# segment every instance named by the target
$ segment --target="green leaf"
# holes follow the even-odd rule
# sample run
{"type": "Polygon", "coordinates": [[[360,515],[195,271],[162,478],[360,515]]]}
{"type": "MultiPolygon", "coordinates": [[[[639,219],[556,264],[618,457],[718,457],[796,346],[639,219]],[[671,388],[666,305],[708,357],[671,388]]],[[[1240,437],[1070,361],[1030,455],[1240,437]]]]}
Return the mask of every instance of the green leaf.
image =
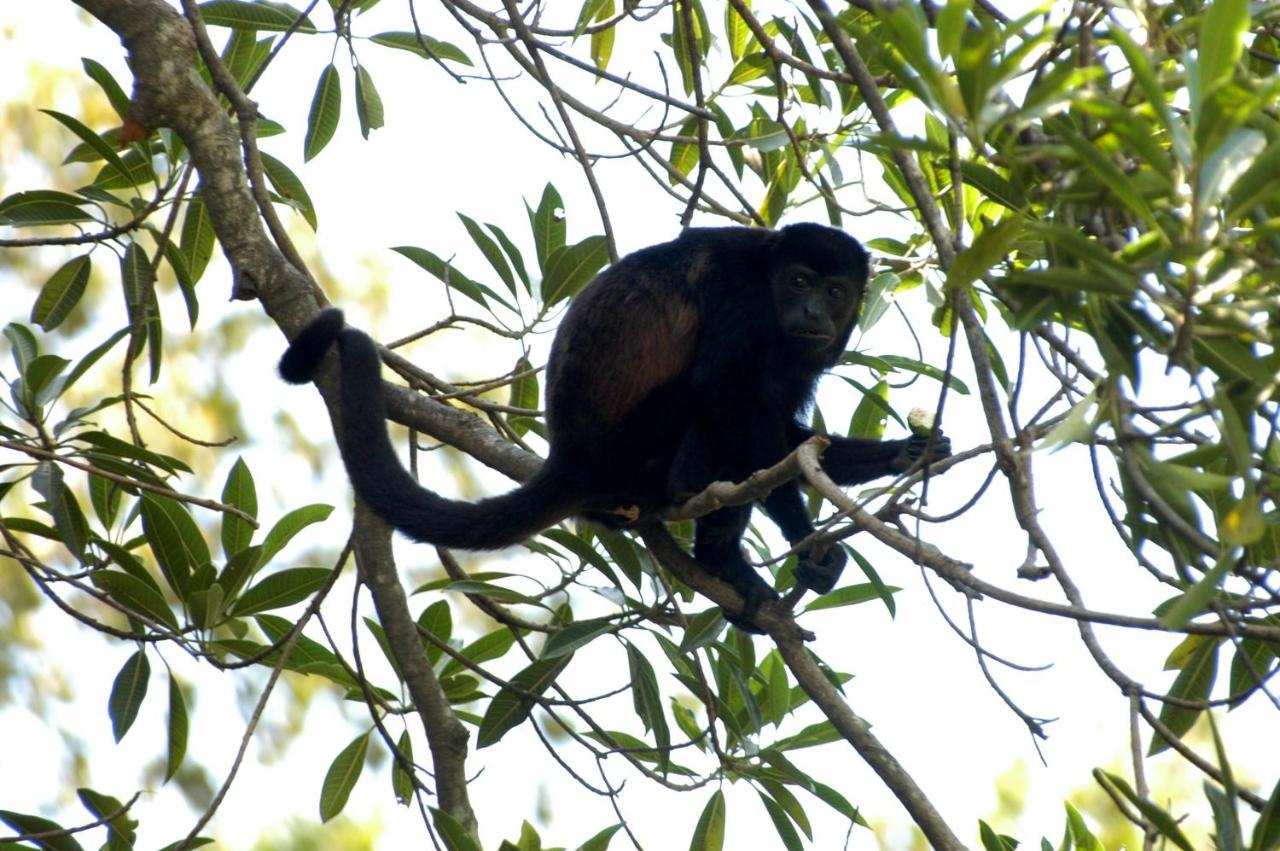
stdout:
{"type": "Polygon", "coordinates": [[[97,61],[86,57],[82,59],[82,66],[89,77],[99,84],[118,117],[123,120],[127,118],[130,108],[130,99],[128,95],[105,67],[97,61]]]}
{"type": "Polygon", "coordinates": [[[1280,781],[1279,779],[1254,828],[1250,844],[1250,851],[1275,851],[1280,848],[1280,781]]]}
{"type": "Polygon", "coordinates": [[[488,236],[474,220],[461,213],[457,214],[473,241],[512,294],[516,294],[515,282],[512,272],[496,242],[488,236]]]}
{"type": "Polygon", "coordinates": [[[432,807],[430,808],[435,826],[444,841],[446,851],[484,851],[479,844],[454,817],[444,810],[432,807]]]}
{"type": "MultiPolygon", "coordinates": [[[[594,65],[599,69],[603,70],[607,68],[611,57],[616,39],[617,25],[599,29],[592,33],[590,40],[590,54],[594,65]]],[[[613,16],[615,11],[613,0],[604,0],[596,17],[596,21],[603,21],[613,16]]]]}
{"type": "Polygon", "coordinates": [[[689,851],[723,851],[725,835],[726,809],[723,790],[716,790],[704,807],[692,837],[689,851]]]}
{"type": "Polygon", "coordinates": [[[118,159],[119,164],[109,162],[103,166],[94,178],[93,185],[96,189],[103,190],[140,188],[157,180],[154,164],[149,153],[134,147],[118,159]]]}
{"type": "Polygon", "coordinates": [[[541,287],[541,294],[544,306],[549,306],[574,295],[586,285],[609,260],[607,240],[602,236],[592,236],[578,243],[555,250],[548,259],[541,287]]]}
{"type": "Polygon", "coordinates": [[[743,57],[754,36],[744,19],[731,4],[725,4],[724,11],[724,29],[730,52],[730,57],[736,61],[743,57]]]}
{"type": "Polygon", "coordinates": [[[1106,185],[1123,204],[1144,220],[1150,228],[1160,230],[1160,224],[1153,211],[1132,180],[1094,142],[1083,137],[1064,121],[1054,125],[1054,129],[1059,133],[1076,154],[1085,168],[1106,185]]]}
{"type": "Polygon", "coordinates": [[[804,845],[798,833],[779,804],[766,794],[758,791],[759,796],[782,844],[789,851],[803,851],[804,845]]]}
{"type": "Polygon", "coordinates": [[[1206,159],[1201,168],[1197,188],[1199,206],[1204,212],[1205,218],[1202,227],[1206,230],[1215,227],[1214,210],[1235,184],[1246,175],[1266,147],[1267,139],[1260,131],[1249,128],[1238,128],[1229,134],[1206,159]]]}
{"type": "Polygon", "coordinates": [[[89,473],[88,478],[91,504],[97,517],[104,527],[110,528],[114,523],[117,516],[123,491],[121,486],[115,482],[97,474],[89,473]]]}
{"type": "Polygon", "coordinates": [[[343,810],[351,793],[363,770],[369,739],[369,731],[357,737],[342,750],[330,765],[322,784],[319,811],[322,822],[329,821],[343,810]]]}
{"type": "Polygon", "coordinates": [[[184,696],[177,680],[171,673],[169,680],[169,707],[167,731],[167,752],[165,781],[171,780],[181,766],[187,749],[189,729],[189,719],[184,696]]]}
{"type": "Polygon", "coordinates": [[[1231,188],[1231,202],[1227,211],[1228,219],[1234,220],[1265,201],[1276,192],[1277,183],[1280,183],[1280,141],[1276,141],[1254,159],[1248,170],[1237,178],[1231,188]]]}
{"type": "MultiPolygon", "coordinates": [[[[690,142],[673,141],[668,160],[677,174],[668,174],[668,182],[672,185],[679,185],[680,177],[689,175],[697,163],[700,157],[700,150],[697,144],[690,142]]],[[[699,119],[695,117],[687,120],[678,128],[678,135],[685,137],[696,136],[699,119]]]]}
{"type": "Polygon", "coordinates": [[[715,640],[722,632],[726,623],[719,608],[714,607],[698,613],[690,618],[678,650],[683,654],[689,654],[715,640]]]}
{"type": "Polygon", "coordinates": [[[1235,560],[1225,554],[1217,563],[1160,615],[1160,621],[1171,629],[1180,630],[1195,616],[1204,610],[1217,591],[1228,569],[1235,560]]]}
{"type": "Polygon", "coordinates": [[[561,630],[551,635],[544,646],[539,658],[552,659],[576,651],[601,635],[609,633],[615,629],[614,621],[609,618],[600,618],[569,624],[561,630]]]}
{"type": "Polygon", "coordinates": [[[1231,790],[1230,796],[1220,787],[1206,779],[1203,785],[1205,794],[1210,804],[1213,815],[1215,846],[1224,851],[1243,851],[1242,833],[1235,807],[1235,789],[1231,790]]]}
{"type": "Polygon", "coordinates": [[[1022,231],[1023,218],[1009,215],[998,224],[986,228],[979,234],[972,244],[958,255],[948,272],[946,285],[948,289],[954,290],[966,287],[988,274],[991,269],[1007,257],[1011,248],[1022,231]]]}
{"type": "Polygon", "coordinates": [[[62,385],[56,380],[70,362],[64,358],[50,354],[41,354],[29,363],[23,377],[23,381],[28,403],[32,408],[41,408],[53,400],[60,393],[62,385]]]}
{"type": "Polygon", "coordinates": [[[1250,22],[1248,0],[1215,0],[1205,6],[1201,21],[1198,43],[1198,57],[1195,65],[1199,78],[1199,89],[1202,98],[1208,97],[1218,88],[1233,78],[1235,69],[1240,59],[1245,41],[1245,34],[1250,22]]]}
{"type": "Polygon", "coordinates": [[[261,156],[264,172],[277,194],[288,202],[307,222],[313,231],[318,228],[318,218],[313,202],[300,179],[280,160],[264,152],[261,156]]]}
{"type": "MultiPolygon", "coordinates": [[[[228,474],[221,495],[221,501],[256,518],[258,508],[255,485],[251,472],[241,456],[239,457],[228,474]]],[[[251,524],[237,515],[223,511],[221,522],[221,542],[224,555],[230,558],[251,544],[254,530],[251,524]]]]}
{"type": "Polygon", "coordinates": [[[327,145],[336,131],[341,116],[341,80],[335,65],[331,63],[322,72],[317,82],[310,109],[304,146],[304,161],[310,161],[327,145]]]}
{"type": "Polygon", "coordinates": [[[87,255],[82,255],[66,262],[50,278],[40,290],[40,294],[31,310],[31,320],[49,332],[58,327],[77,304],[83,295],[92,265],[87,255]]]}
{"type": "Polygon", "coordinates": [[[287,606],[300,602],[308,598],[324,585],[331,573],[330,568],[316,567],[303,567],[286,569],[270,575],[240,596],[232,606],[229,612],[234,616],[244,616],[287,606]]]}
{"type": "Polygon", "coordinates": [[[879,589],[874,583],[860,583],[839,588],[817,598],[805,607],[806,612],[859,604],[874,600],[882,600],[885,594],[894,594],[903,589],[896,586],[885,586],[879,589]]]}
{"type": "Polygon", "coordinates": [[[1253,544],[1260,540],[1267,530],[1266,519],[1263,514],[1259,495],[1255,493],[1248,493],[1238,501],[1221,517],[1220,528],[1222,539],[1227,544],[1236,546],[1253,544]]]}
{"type": "Polygon", "coordinates": [[[488,224],[487,226],[499,243],[505,252],[522,283],[526,292],[531,292],[531,282],[524,264],[523,256],[517,247],[502,229],[496,225],[488,224]]]}
{"type": "Polygon", "coordinates": [[[409,259],[456,291],[482,306],[488,307],[486,296],[492,294],[489,289],[471,279],[459,271],[452,265],[426,249],[412,246],[399,246],[392,249],[409,259]]]}
{"type": "Polygon", "coordinates": [[[876,383],[862,398],[856,408],[850,423],[849,434],[854,437],[877,439],[882,438],[889,410],[888,403],[889,385],[883,380],[876,383]]]}
{"type": "Polygon", "coordinates": [[[975,187],[988,198],[1014,211],[1024,210],[1029,204],[1024,194],[1008,180],[993,169],[983,164],[967,160],[960,163],[961,171],[967,183],[975,187]]]}
{"type": "Polygon", "coordinates": [[[1146,97],[1146,104],[1152,107],[1164,128],[1169,132],[1174,152],[1179,161],[1185,166],[1191,166],[1192,157],[1184,126],[1180,119],[1175,119],[1169,107],[1165,91],[1154,71],[1145,49],[1137,44],[1121,27],[1111,27],[1108,33],[1121,49],[1127,61],[1129,69],[1141,86],[1146,97]]]}
{"type": "Polygon", "coordinates": [[[131,817],[123,802],[112,796],[99,793],[89,788],[82,787],[76,790],[77,796],[88,811],[108,826],[108,841],[102,851],[133,851],[138,821],[131,817]]]}
{"type": "Polygon", "coordinates": [[[3,331],[5,337],[9,340],[12,348],[12,355],[17,371],[21,374],[25,372],[29,363],[39,355],[39,345],[33,333],[26,326],[16,322],[10,322],[3,331]]]}
{"type": "Polygon", "coordinates": [[[477,734],[476,748],[483,748],[498,742],[507,732],[522,723],[529,715],[534,704],[533,696],[541,695],[564,669],[573,657],[571,653],[548,660],[540,660],[525,668],[513,677],[508,687],[504,687],[490,702],[480,722],[477,734]]]}
{"type": "Polygon", "coordinates": [[[1237,705],[1260,685],[1270,673],[1276,662],[1278,648],[1260,639],[1244,638],[1238,643],[1231,665],[1228,694],[1232,697],[1233,707],[1237,705]]]}
{"type": "Polygon", "coordinates": [[[368,139],[371,131],[384,126],[384,109],[382,101],[371,76],[364,65],[357,65],[355,82],[357,114],[363,138],[368,139]]]}
{"type": "MultiPolygon", "coordinates": [[[[515,634],[507,627],[503,626],[492,631],[462,648],[459,653],[463,658],[477,665],[500,658],[506,654],[514,644],[515,634]]],[[[464,669],[464,664],[451,657],[441,672],[442,677],[449,676],[464,669]]]]}
{"type": "Polygon", "coordinates": [[[93,221],[93,217],[79,206],[85,201],[77,196],[52,190],[32,190],[13,194],[0,201],[0,224],[16,227],[73,223],[93,221]]]}
{"type": "Polygon", "coordinates": [[[270,54],[274,38],[270,37],[260,40],[256,38],[257,34],[256,30],[247,30],[235,29],[226,43],[222,53],[223,63],[239,84],[243,85],[262,69],[270,54]]]}
{"type": "MultiPolygon", "coordinates": [[[[42,817],[5,810],[0,810],[0,819],[20,834],[51,834],[48,838],[40,841],[39,847],[48,851],[83,851],[82,847],[68,831],[65,827],[58,823],[42,817]]],[[[15,851],[27,847],[8,842],[4,843],[15,851]]]]}
{"type": "Polygon", "coordinates": [[[69,129],[100,157],[111,168],[120,174],[127,174],[129,170],[111,145],[100,136],[77,119],[69,115],[52,110],[42,109],[41,111],[50,116],[69,129]]]}
{"type": "Polygon", "coordinates": [[[1029,286],[1070,293],[1093,292],[1130,297],[1136,287],[1136,280],[1126,283],[1119,281],[1112,277],[1081,269],[1065,267],[1018,271],[1002,279],[1001,284],[1008,286],[1029,286]]]}
{"type": "Polygon", "coordinates": [[[150,674],[150,665],[144,650],[137,650],[124,664],[114,680],[109,699],[108,712],[112,725],[114,739],[118,743],[128,731],[136,719],[139,710],[146,695],[150,674]]]}
{"type": "Polygon", "coordinates": [[[211,561],[209,550],[195,522],[182,504],[166,497],[144,491],[141,506],[144,534],[170,587],[181,599],[185,598],[188,580],[193,569],[211,561]]]}
{"type": "Polygon", "coordinates": [[[622,828],[622,824],[615,824],[600,831],[577,848],[575,851],[607,851],[612,837],[622,828]]]}
{"type": "Polygon", "coordinates": [[[130,573],[111,571],[96,571],[90,576],[93,584],[109,596],[112,600],[130,610],[159,623],[175,631],[179,630],[179,625],[167,601],[152,585],[130,573]]]}
{"type": "Polygon", "coordinates": [[[319,32],[310,19],[283,2],[245,2],[241,0],[210,0],[198,5],[202,18],[207,25],[250,31],[286,31],[293,27],[297,33],[314,34],[319,32]],[[294,25],[301,18],[301,23],[294,25]]]}
{"type": "Polygon", "coordinates": [[[628,642],[626,646],[629,670],[632,686],[633,706],[645,729],[653,732],[660,762],[665,764],[669,757],[670,734],[664,710],[662,698],[653,666],[635,646],[628,642]]]}
{"type": "Polygon", "coordinates": [[[452,44],[438,40],[424,34],[419,35],[413,32],[391,31],[372,36],[370,40],[380,45],[408,51],[424,58],[432,58],[453,61],[466,66],[473,66],[472,62],[465,52],[452,44]]]}
{"type": "Polygon", "coordinates": [[[216,582],[223,590],[226,599],[234,600],[252,575],[256,572],[261,563],[261,545],[252,545],[241,550],[229,558],[221,573],[217,577],[216,582]]]}
{"type": "MultiPolygon", "coordinates": [[[[1169,691],[1169,695],[1188,701],[1206,701],[1216,679],[1218,641],[1209,638],[1197,637],[1198,641],[1188,658],[1183,662],[1182,667],[1169,691]]],[[[1183,707],[1167,703],[1162,706],[1159,719],[1178,739],[1188,732],[1202,713],[1202,709],[1183,707]]],[[[1149,748],[1148,755],[1152,756],[1166,750],[1170,745],[1161,737],[1155,736],[1149,748]]]]}
{"type": "Polygon", "coordinates": [[[1008,838],[997,834],[985,821],[979,820],[980,839],[986,851],[1015,851],[1018,843],[1008,838]]]}
{"type": "Polygon", "coordinates": [[[458,593],[483,595],[496,601],[511,604],[524,604],[546,608],[546,606],[533,597],[497,584],[473,580],[451,581],[444,586],[444,590],[458,593]]]}
{"type": "Polygon", "coordinates": [[[1182,832],[1176,819],[1170,814],[1150,801],[1138,795],[1125,779],[1113,773],[1095,769],[1094,776],[1099,783],[1117,790],[1134,805],[1161,834],[1185,851],[1195,851],[1194,847],[1182,832]]]}
{"type": "Polygon", "coordinates": [[[88,526],[76,499],[65,483],[61,467],[50,461],[40,461],[32,478],[32,486],[45,499],[45,508],[54,519],[57,537],[78,560],[83,560],[88,539],[88,526]]]}
{"type": "Polygon", "coordinates": [[[412,741],[407,730],[401,733],[396,745],[396,750],[400,756],[392,753],[392,783],[393,793],[398,803],[402,805],[407,805],[412,801],[415,787],[411,770],[404,767],[404,761],[412,767],[413,759],[412,741]]]}
{"type": "Polygon", "coordinates": [[[69,373],[63,387],[64,391],[71,386],[90,368],[117,343],[128,334],[128,328],[124,328],[117,331],[106,340],[83,357],[69,373]]]}
{"type": "Polygon", "coordinates": [[[187,203],[179,243],[179,248],[186,260],[187,267],[193,281],[197,281],[202,277],[212,255],[216,237],[208,211],[200,194],[196,192],[187,203]]]}
{"type": "MultiPolygon", "coordinates": [[[[438,600],[422,612],[417,621],[419,628],[435,637],[442,643],[447,644],[451,636],[453,626],[450,606],[446,600],[438,600]]],[[[434,666],[438,662],[444,651],[434,643],[424,640],[423,644],[429,663],[434,666]]]]}
{"type": "Polygon", "coordinates": [[[129,316],[131,322],[146,322],[144,300],[147,290],[147,285],[150,280],[150,262],[145,249],[135,241],[130,241],[120,259],[121,281],[129,316]]]}
{"type": "Polygon", "coordinates": [[[263,542],[259,565],[266,565],[282,549],[287,545],[292,538],[308,526],[325,520],[333,511],[333,506],[322,504],[312,504],[291,511],[279,520],[267,534],[263,542]]]}
{"type": "Polygon", "coordinates": [[[564,246],[566,237],[565,207],[562,200],[554,185],[548,183],[544,188],[537,210],[529,213],[539,267],[546,276],[549,260],[553,253],[564,246]]]}

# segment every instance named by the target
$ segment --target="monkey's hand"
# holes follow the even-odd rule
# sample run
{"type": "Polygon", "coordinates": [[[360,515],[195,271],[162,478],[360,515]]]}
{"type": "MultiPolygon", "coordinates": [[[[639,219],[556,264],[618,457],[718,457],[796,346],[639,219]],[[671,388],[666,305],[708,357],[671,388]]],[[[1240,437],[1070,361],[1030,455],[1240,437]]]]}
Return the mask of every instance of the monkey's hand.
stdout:
{"type": "Polygon", "coordinates": [[[834,588],[847,562],[847,556],[843,548],[837,544],[832,546],[819,558],[814,558],[813,549],[800,555],[794,573],[798,583],[818,594],[826,594],[834,588]]]}
{"type": "Polygon", "coordinates": [[[927,434],[915,434],[901,441],[902,448],[890,464],[895,472],[906,472],[915,466],[923,457],[928,465],[948,458],[952,454],[950,438],[939,431],[934,439],[931,450],[928,445],[931,437],[927,434]]]}

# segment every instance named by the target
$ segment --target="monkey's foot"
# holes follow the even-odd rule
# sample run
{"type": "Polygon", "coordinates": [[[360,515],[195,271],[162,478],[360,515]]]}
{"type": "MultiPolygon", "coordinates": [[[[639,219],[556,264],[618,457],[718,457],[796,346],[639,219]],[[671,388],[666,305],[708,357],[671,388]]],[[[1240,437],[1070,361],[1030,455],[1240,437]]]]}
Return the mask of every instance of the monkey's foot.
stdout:
{"type": "Polygon", "coordinates": [[[847,562],[847,555],[840,545],[834,545],[824,553],[820,559],[814,559],[812,552],[801,555],[794,571],[795,577],[798,583],[818,594],[826,594],[834,588],[847,562]]]}
{"type": "Polygon", "coordinates": [[[640,507],[637,505],[628,505],[610,509],[607,513],[618,516],[622,521],[624,526],[634,523],[640,519],[642,514],[640,507]]]}
{"type": "Polygon", "coordinates": [[[776,591],[753,573],[754,582],[732,583],[743,598],[745,604],[738,613],[723,612],[726,621],[739,629],[752,634],[766,634],[755,622],[755,617],[763,603],[780,599],[776,591]]]}

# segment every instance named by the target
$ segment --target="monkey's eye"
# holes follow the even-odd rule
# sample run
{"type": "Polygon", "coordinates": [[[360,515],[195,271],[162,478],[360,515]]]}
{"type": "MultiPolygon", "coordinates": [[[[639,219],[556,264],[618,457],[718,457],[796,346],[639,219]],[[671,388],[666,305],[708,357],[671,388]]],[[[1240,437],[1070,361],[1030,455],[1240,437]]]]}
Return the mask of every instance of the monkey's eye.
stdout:
{"type": "Polygon", "coordinates": [[[830,297],[836,300],[843,300],[846,294],[844,288],[837,286],[829,287],[828,293],[830,297]]]}
{"type": "Polygon", "coordinates": [[[807,291],[811,285],[808,276],[801,274],[796,274],[792,280],[791,285],[792,288],[797,291],[807,291]]]}

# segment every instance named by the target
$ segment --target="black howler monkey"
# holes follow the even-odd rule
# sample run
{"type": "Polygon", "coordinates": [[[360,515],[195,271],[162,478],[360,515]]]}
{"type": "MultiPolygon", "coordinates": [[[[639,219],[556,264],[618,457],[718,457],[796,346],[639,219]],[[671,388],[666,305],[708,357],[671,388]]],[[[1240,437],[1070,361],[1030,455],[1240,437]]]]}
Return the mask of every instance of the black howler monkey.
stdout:
{"type": "MultiPolygon", "coordinates": [[[[290,383],[308,382],[333,340],[338,342],[341,362],[342,456],[356,492],[385,521],[417,541],[464,549],[496,549],[516,543],[573,514],[618,526],[618,508],[634,506],[646,515],[686,498],[716,480],[739,480],[778,461],[813,433],[796,419],[810,403],[818,377],[841,357],[857,319],[869,273],[868,255],[858,241],[840,231],[816,224],[796,224],[777,231],[734,227],[687,230],[673,241],[636,251],[605,270],[574,299],[554,339],[547,370],[545,411],[550,453],[538,473],[513,492],[471,503],[444,498],[416,483],[400,463],[387,435],[378,350],[367,334],[345,326],[340,310],[324,310],[292,343],[280,362],[281,375],[290,383]]],[[[694,558],[742,593],[747,607],[734,621],[748,623],[758,604],[777,595],[746,561],[739,544],[753,507],[723,508],[697,520],[694,558]]],[[[823,464],[833,479],[846,486],[907,469],[926,451],[926,437],[882,441],[832,436],[823,464]]],[[[764,509],[793,545],[815,531],[795,481],[776,488],[763,502],[764,509]]],[[[846,561],[843,549],[833,546],[819,559],[802,552],[796,570],[797,581],[820,594],[832,590],[846,561]]],[[[939,435],[931,449],[934,460],[950,455],[949,440],[939,435]]]]}

